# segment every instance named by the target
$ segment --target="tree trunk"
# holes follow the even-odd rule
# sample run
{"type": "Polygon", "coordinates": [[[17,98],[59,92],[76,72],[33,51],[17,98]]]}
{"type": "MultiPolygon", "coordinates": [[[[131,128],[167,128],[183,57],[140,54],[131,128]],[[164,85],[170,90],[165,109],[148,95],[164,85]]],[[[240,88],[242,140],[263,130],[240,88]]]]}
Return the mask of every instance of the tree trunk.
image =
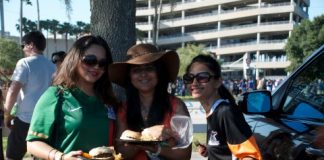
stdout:
{"type": "Polygon", "coordinates": [[[0,0],[0,16],[1,30],[1,36],[0,37],[3,38],[5,33],[4,20],[4,11],[3,4],[3,0],[0,0]]]}
{"type": "MultiPolygon", "coordinates": [[[[112,55],[115,62],[126,61],[126,53],[129,48],[136,43],[135,22],[136,0],[90,0],[91,16],[91,33],[94,35],[99,35],[103,37],[107,42],[111,50],[112,55]]],[[[124,94],[121,88],[115,86],[115,92],[117,96],[121,99],[125,98],[124,94]]]]}
{"type": "Polygon", "coordinates": [[[39,4],[39,0],[36,0],[37,8],[37,30],[40,31],[41,31],[40,28],[40,13],[39,4]]]}
{"type": "Polygon", "coordinates": [[[153,45],[157,46],[157,17],[158,11],[157,0],[154,0],[154,10],[153,25],[153,31],[152,29],[153,35],[152,34],[153,41],[152,39],[153,45]]]}

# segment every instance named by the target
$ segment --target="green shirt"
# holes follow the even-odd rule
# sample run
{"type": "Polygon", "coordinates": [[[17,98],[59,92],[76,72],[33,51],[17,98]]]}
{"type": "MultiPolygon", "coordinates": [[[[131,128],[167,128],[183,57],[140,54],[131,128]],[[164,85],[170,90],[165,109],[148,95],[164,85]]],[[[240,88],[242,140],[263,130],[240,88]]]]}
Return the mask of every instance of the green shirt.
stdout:
{"type": "Polygon", "coordinates": [[[26,140],[29,141],[40,140],[65,153],[75,150],[81,150],[88,153],[90,149],[100,146],[108,146],[109,121],[112,120],[108,118],[108,107],[103,104],[97,97],[88,96],[85,93],[78,89],[68,90],[64,90],[63,94],[58,94],[58,87],[54,86],[48,88],[46,92],[41,96],[35,107],[32,118],[28,134],[26,140]],[[58,99],[61,95],[63,100],[62,105],[59,105],[58,99]]]}

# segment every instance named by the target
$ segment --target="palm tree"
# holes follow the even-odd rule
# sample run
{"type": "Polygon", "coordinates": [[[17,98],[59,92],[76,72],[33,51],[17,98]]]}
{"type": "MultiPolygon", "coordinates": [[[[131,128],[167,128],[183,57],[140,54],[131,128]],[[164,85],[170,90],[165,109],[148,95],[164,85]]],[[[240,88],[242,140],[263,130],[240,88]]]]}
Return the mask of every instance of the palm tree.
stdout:
{"type": "Polygon", "coordinates": [[[22,24],[21,26],[18,24],[16,24],[16,28],[18,31],[22,31],[21,32],[26,34],[27,33],[31,31],[33,31],[37,30],[37,27],[36,22],[34,22],[30,20],[29,20],[26,18],[24,16],[20,22],[22,24]]]}
{"type": "MultiPolygon", "coordinates": [[[[152,35],[153,41],[152,39],[153,45],[157,45],[158,35],[159,37],[160,20],[162,10],[162,6],[163,6],[162,0],[159,1],[159,3],[157,3],[157,0],[154,0],[154,9],[153,26],[153,32],[152,30],[153,37],[152,35]],[[158,6],[159,4],[159,8],[158,6]]],[[[171,12],[171,16],[176,3],[176,0],[169,0],[171,12]]]]}
{"type": "Polygon", "coordinates": [[[59,24],[58,29],[58,33],[64,35],[65,39],[65,45],[66,49],[65,49],[67,52],[68,48],[68,36],[69,34],[73,34],[73,27],[70,23],[64,22],[63,24],[59,24]]]}
{"type": "Polygon", "coordinates": [[[76,37],[77,40],[80,33],[81,34],[84,30],[85,26],[86,28],[86,23],[79,21],[77,21],[75,26],[73,28],[73,35],[77,36],[76,37]]]}
{"type": "MultiPolygon", "coordinates": [[[[22,22],[23,24],[22,20],[23,22],[23,2],[25,1],[27,5],[31,5],[33,4],[29,1],[31,0],[20,0],[20,26],[23,26],[22,22]]],[[[21,42],[22,34],[23,32],[22,27],[20,27],[20,44],[21,42]]]]}
{"type": "Polygon", "coordinates": [[[59,22],[59,21],[52,19],[54,20],[50,20],[49,23],[49,30],[51,34],[53,34],[54,37],[55,51],[57,51],[57,42],[56,35],[58,30],[59,22]]]}
{"type": "Polygon", "coordinates": [[[1,31],[0,37],[2,37],[0,38],[4,37],[5,28],[4,25],[4,11],[3,4],[3,0],[0,0],[0,18],[1,28],[0,27],[1,31]]]}
{"type": "Polygon", "coordinates": [[[37,30],[41,31],[40,26],[40,15],[39,4],[39,0],[36,0],[37,8],[37,30]]]}
{"type": "MultiPolygon", "coordinates": [[[[40,29],[42,32],[42,29],[46,30],[46,39],[48,39],[48,31],[49,33],[50,27],[50,20],[48,19],[46,20],[41,20],[40,23],[40,29]]],[[[47,52],[48,54],[48,51],[49,47],[46,47],[47,52]]],[[[46,42],[46,46],[48,46],[48,40],[46,42]]]]}

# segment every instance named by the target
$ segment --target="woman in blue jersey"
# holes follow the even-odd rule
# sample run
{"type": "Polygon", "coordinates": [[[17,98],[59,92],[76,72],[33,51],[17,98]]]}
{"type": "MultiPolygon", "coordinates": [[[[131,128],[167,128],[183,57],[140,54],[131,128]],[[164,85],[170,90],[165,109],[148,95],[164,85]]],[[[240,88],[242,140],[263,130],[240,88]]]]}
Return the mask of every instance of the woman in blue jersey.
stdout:
{"type": "Polygon", "coordinates": [[[235,100],[228,90],[225,87],[222,83],[221,72],[221,67],[215,59],[207,55],[197,55],[192,61],[187,68],[186,73],[183,77],[183,80],[191,94],[193,98],[198,99],[206,112],[207,124],[207,145],[199,144],[198,147],[198,152],[203,156],[211,160],[227,160],[240,159],[244,160],[257,159],[261,159],[261,155],[255,140],[250,129],[243,116],[243,115],[237,107],[235,100]]]}
{"type": "Polygon", "coordinates": [[[98,36],[84,36],[77,40],[67,54],[53,81],[53,86],[48,88],[46,92],[41,97],[37,103],[34,111],[27,138],[27,145],[28,151],[36,157],[43,159],[62,159],[66,160],[71,159],[76,159],[84,152],[89,152],[89,150],[96,147],[112,145],[114,139],[112,136],[115,116],[113,107],[116,103],[115,97],[112,91],[112,87],[107,70],[108,70],[108,65],[112,63],[112,59],[110,50],[105,40],[98,36]]]}

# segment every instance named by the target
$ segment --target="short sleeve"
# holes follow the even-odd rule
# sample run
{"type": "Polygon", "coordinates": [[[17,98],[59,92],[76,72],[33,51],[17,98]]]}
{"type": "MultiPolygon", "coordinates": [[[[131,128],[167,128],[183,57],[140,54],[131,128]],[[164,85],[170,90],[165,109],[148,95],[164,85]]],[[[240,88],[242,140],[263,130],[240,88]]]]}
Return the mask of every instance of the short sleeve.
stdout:
{"type": "Polygon", "coordinates": [[[14,71],[11,78],[12,81],[17,81],[23,84],[26,84],[28,82],[29,68],[27,64],[24,60],[25,59],[22,59],[17,62],[17,63],[14,71]]]}
{"type": "Polygon", "coordinates": [[[49,143],[52,135],[56,117],[56,111],[55,113],[57,103],[58,101],[58,97],[56,96],[57,88],[58,87],[49,87],[43,94],[38,101],[35,107],[32,118],[28,133],[26,140],[29,141],[37,140],[41,140],[49,143]]]}
{"type": "Polygon", "coordinates": [[[220,106],[220,111],[218,115],[220,118],[220,125],[226,136],[226,138],[227,144],[233,155],[240,159],[244,157],[252,157],[257,159],[261,159],[261,154],[257,145],[254,137],[250,128],[250,127],[245,120],[244,116],[240,110],[232,106],[220,106]]]}
{"type": "Polygon", "coordinates": [[[246,122],[244,118],[242,113],[237,109],[231,106],[219,106],[219,111],[217,115],[218,115],[220,121],[219,122],[221,127],[224,131],[226,136],[226,139],[227,143],[232,144],[239,144],[247,140],[252,134],[251,130],[249,126],[246,122]]]}

